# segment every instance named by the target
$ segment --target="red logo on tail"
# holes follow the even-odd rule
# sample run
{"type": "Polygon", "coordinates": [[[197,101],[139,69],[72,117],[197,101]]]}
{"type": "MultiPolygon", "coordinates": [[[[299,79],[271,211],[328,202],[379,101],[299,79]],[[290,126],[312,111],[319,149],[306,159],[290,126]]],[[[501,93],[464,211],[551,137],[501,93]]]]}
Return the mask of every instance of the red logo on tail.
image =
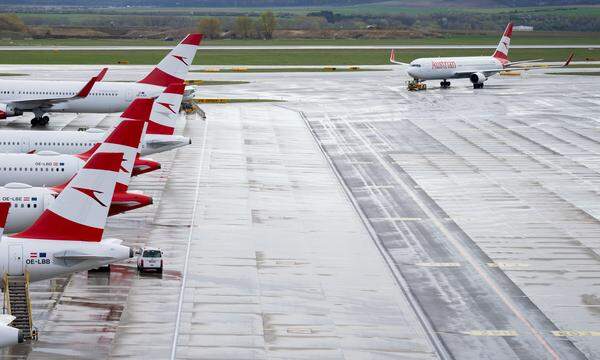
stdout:
{"type": "Polygon", "coordinates": [[[129,173],[129,171],[128,170],[124,168],[123,163],[124,162],[128,161],[126,160],[128,159],[123,158],[121,162],[120,168],[119,170],[124,172],[125,173],[129,173]]]}
{"type": "Polygon", "coordinates": [[[186,62],[187,58],[184,57],[179,55],[172,55],[173,57],[177,59],[183,63],[187,66],[188,66],[190,65],[186,62]]]}
{"type": "Polygon", "coordinates": [[[106,205],[100,201],[96,195],[96,193],[100,194],[104,193],[102,191],[94,190],[85,188],[73,187],[73,189],[77,190],[93,199],[94,200],[99,204],[104,207],[106,207],[106,205]]]}
{"type": "Polygon", "coordinates": [[[173,105],[168,103],[163,102],[159,102],[157,103],[163,106],[169,110],[174,114],[176,114],[176,113],[172,108],[173,105]]]}

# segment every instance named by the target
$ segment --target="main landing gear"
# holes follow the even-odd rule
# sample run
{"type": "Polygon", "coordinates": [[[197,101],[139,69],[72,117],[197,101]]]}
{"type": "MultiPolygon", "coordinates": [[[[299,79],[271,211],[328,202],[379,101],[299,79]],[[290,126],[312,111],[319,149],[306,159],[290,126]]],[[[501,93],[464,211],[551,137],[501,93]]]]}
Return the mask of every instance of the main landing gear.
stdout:
{"type": "Polygon", "coordinates": [[[31,120],[31,125],[32,127],[39,126],[44,126],[48,124],[49,122],[49,118],[48,116],[44,116],[38,117],[37,116],[32,119],[31,120]]]}
{"type": "Polygon", "coordinates": [[[446,89],[450,87],[451,83],[448,81],[444,79],[441,83],[440,81],[440,85],[442,89],[446,89]]]}
{"type": "Polygon", "coordinates": [[[34,117],[31,121],[31,125],[32,127],[39,126],[44,126],[48,124],[49,122],[49,117],[46,115],[44,115],[44,111],[42,111],[39,109],[34,109],[33,111],[34,117]]]}
{"type": "Polygon", "coordinates": [[[484,83],[474,83],[473,86],[474,89],[482,89],[484,87],[484,83]]]}

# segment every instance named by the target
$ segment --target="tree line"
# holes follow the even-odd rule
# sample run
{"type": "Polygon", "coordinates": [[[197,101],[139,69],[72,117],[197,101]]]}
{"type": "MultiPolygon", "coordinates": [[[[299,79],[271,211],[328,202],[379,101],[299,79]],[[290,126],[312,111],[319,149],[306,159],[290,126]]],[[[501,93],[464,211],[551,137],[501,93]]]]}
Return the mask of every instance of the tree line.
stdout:
{"type": "MultiPolygon", "coordinates": [[[[276,16],[270,11],[266,11],[261,14],[257,20],[247,16],[238,16],[233,23],[233,27],[230,32],[230,37],[243,39],[257,38],[271,40],[277,24],[276,16]]],[[[210,39],[216,39],[222,37],[223,33],[221,27],[221,19],[214,17],[200,19],[198,27],[200,32],[210,39]]]]}

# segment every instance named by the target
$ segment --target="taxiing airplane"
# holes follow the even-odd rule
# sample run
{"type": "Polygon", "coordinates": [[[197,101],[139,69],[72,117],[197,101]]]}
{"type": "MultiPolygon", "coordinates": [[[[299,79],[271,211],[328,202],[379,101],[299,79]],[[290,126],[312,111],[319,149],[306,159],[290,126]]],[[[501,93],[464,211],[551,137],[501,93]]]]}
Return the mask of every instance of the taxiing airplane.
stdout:
{"type": "MultiPolygon", "coordinates": [[[[443,80],[440,84],[442,88],[447,88],[451,85],[448,79],[457,79],[468,78],[476,89],[483,88],[484,82],[491,76],[504,71],[514,70],[515,71],[532,69],[536,66],[521,67],[517,66],[522,64],[543,61],[541,59],[513,62],[509,61],[508,56],[513,27],[512,21],[507,26],[499,43],[495,51],[492,56],[447,57],[431,58],[420,58],[413,61],[409,64],[400,62],[395,60],[395,54],[394,50],[391,51],[390,60],[391,63],[408,66],[407,73],[417,82],[422,82],[428,80],[443,80]]],[[[565,67],[569,65],[573,57],[572,53],[564,64],[559,66],[545,66],[545,68],[560,67],[565,67]]]]}
{"type": "MultiPolygon", "coordinates": [[[[148,172],[160,168],[160,164],[151,160],[139,158],[137,154],[139,148],[140,134],[133,132],[131,122],[123,120],[102,143],[93,145],[91,149],[83,153],[75,155],[61,154],[54,152],[46,151],[30,154],[21,153],[17,154],[0,154],[0,187],[12,182],[23,183],[33,186],[58,186],[67,182],[79,171],[92,154],[101,148],[111,148],[116,145],[128,146],[125,160],[129,166],[134,167],[130,175],[125,168],[120,169],[127,178],[120,182],[128,181],[129,176],[148,172]]],[[[130,106],[141,112],[130,111],[129,115],[134,119],[138,119],[149,113],[152,106],[150,99],[136,99],[130,106]],[[138,102],[142,105],[137,106],[138,102]]],[[[140,123],[135,125],[139,129],[145,122],[141,120],[133,120],[140,123]]],[[[120,152],[125,151],[119,147],[120,152]]]]}
{"type": "MultiPolygon", "coordinates": [[[[46,125],[49,121],[48,116],[43,115],[49,112],[88,113],[103,113],[122,112],[136,98],[147,98],[159,96],[169,84],[184,82],[186,76],[202,38],[202,34],[189,34],[144,78],[136,82],[117,82],[99,81],[94,84],[92,88],[82,94],[85,82],[77,81],[35,80],[26,81],[20,80],[0,80],[0,119],[21,115],[25,112],[33,112],[34,117],[31,121],[31,125],[46,125]]],[[[94,80],[104,78],[104,69],[94,80]]]]}
{"type": "MultiPolygon", "coordinates": [[[[134,250],[121,244],[121,240],[102,237],[109,209],[109,205],[114,193],[118,172],[123,159],[123,153],[95,153],[54,201],[28,229],[9,236],[1,236],[0,253],[7,255],[0,258],[0,273],[11,275],[22,275],[27,272],[31,281],[37,281],[95,268],[133,257],[134,250]]],[[[10,204],[4,201],[0,207],[0,220],[5,224],[10,204]]]]}
{"type": "MultiPolygon", "coordinates": [[[[123,162],[117,176],[116,188],[110,204],[109,216],[140,208],[152,204],[154,199],[138,191],[130,192],[128,188],[135,160],[139,150],[140,139],[143,135],[147,123],[137,120],[123,120],[115,129],[93,153],[108,152],[118,152],[123,153],[123,162]]],[[[0,189],[0,201],[8,201],[12,205],[4,231],[10,233],[24,230],[29,226],[48,208],[53,204],[56,198],[66,187],[67,183],[54,187],[36,187],[21,183],[10,183],[0,189]]]]}
{"type": "MultiPolygon", "coordinates": [[[[122,119],[130,118],[148,121],[148,128],[141,144],[141,156],[167,151],[191,144],[190,138],[174,134],[185,86],[182,82],[168,85],[156,100],[150,99],[137,99],[129,105],[120,117],[122,119]]],[[[88,150],[103,139],[108,132],[98,129],[90,129],[86,131],[56,131],[34,130],[6,130],[0,131],[0,153],[32,153],[42,151],[51,151],[62,154],[79,154],[88,150]]],[[[122,120],[116,119],[116,123],[122,120]]]]}
{"type": "Polygon", "coordinates": [[[0,347],[4,347],[8,346],[15,345],[24,341],[24,337],[22,331],[16,328],[9,326],[10,323],[15,320],[14,316],[6,314],[0,314],[0,347]]]}

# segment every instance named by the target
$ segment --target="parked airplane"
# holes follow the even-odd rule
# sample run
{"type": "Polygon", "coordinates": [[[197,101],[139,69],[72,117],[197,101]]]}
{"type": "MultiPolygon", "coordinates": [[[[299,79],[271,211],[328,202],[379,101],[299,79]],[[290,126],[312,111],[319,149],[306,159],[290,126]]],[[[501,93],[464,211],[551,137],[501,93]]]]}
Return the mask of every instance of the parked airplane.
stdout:
{"type": "MultiPolygon", "coordinates": [[[[120,118],[132,118],[148,121],[148,128],[141,145],[141,156],[167,151],[191,144],[190,138],[173,134],[178,116],[185,87],[184,83],[175,83],[167,86],[157,99],[137,99],[130,104],[120,118]]],[[[87,131],[56,131],[34,130],[6,130],[0,131],[0,153],[30,153],[47,150],[63,154],[79,154],[88,150],[103,139],[107,132],[97,129],[91,129],[87,131]]]]}
{"type": "MultiPolygon", "coordinates": [[[[123,125],[119,124],[102,143],[94,145],[91,149],[84,153],[76,155],[69,155],[46,151],[33,154],[0,154],[0,187],[12,182],[25,183],[32,186],[58,186],[67,182],[79,171],[90,156],[99,148],[112,148],[118,144],[128,148],[125,158],[127,165],[132,167],[131,176],[160,168],[160,164],[149,160],[139,158],[137,154],[139,147],[140,134],[135,134],[132,130],[131,121],[122,121],[123,125]]],[[[151,108],[152,104],[148,99],[135,99],[133,106],[138,108],[135,104],[140,101],[145,104],[147,108],[151,108]]],[[[125,184],[130,175],[125,168],[120,169],[127,178],[119,181],[125,184]]],[[[144,125],[144,121],[133,120],[141,124],[134,125],[139,128],[144,125]]],[[[133,117],[143,116],[143,113],[129,113],[133,117]]],[[[124,152],[123,148],[119,147],[119,151],[124,152]]],[[[146,115],[149,110],[145,110],[146,115]]]]}
{"type": "MultiPolygon", "coordinates": [[[[152,204],[152,198],[140,192],[129,192],[128,188],[135,159],[139,150],[139,142],[147,125],[143,122],[138,120],[123,120],[98,148],[94,152],[123,152],[123,162],[117,177],[116,188],[110,204],[109,216],[140,208],[152,204]]],[[[56,196],[62,192],[67,184],[54,187],[34,187],[28,184],[16,183],[9,183],[4,187],[0,187],[0,201],[5,201],[11,203],[11,208],[5,228],[5,232],[11,233],[23,230],[29,226],[48,208],[54,203],[56,196]]]]}
{"type": "MultiPolygon", "coordinates": [[[[78,81],[34,80],[29,81],[17,80],[0,80],[0,119],[21,115],[25,112],[33,112],[34,117],[31,121],[31,125],[44,125],[49,122],[49,118],[43,114],[50,112],[91,113],[109,113],[123,111],[136,98],[157,97],[170,84],[183,82],[186,76],[202,38],[202,34],[189,34],[146,76],[137,82],[97,82],[86,96],[77,96],[84,88],[84,82],[78,81]]],[[[98,77],[103,78],[105,70],[98,77]]]]}
{"type": "MultiPolygon", "coordinates": [[[[400,62],[395,60],[395,54],[394,50],[391,51],[390,60],[391,63],[408,66],[407,72],[417,83],[429,80],[439,79],[444,80],[439,84],[443,88],[449,88],[450,82],[446,79],[455,79],[468,78],[476,89],[483,88],[484,82],[491,76],[503,71],[512,70],[531,70],[534,66],[520,67],[514,66],[521,64],[542,61],[541,59],[513,62],[509,61],[508,55],[513,27],[512,21],[507,26],[499,43],[495,51],[492,56],[447,57],[429,58],[422,58],[416,59],[409,64],[400,62]]],[[[551,67],[565,67],[569,65],[573,57],[571,53],[566,62],[560,66],[545,66],[546,68],[551,67]]]]}
{"type": "Polygon", "coordinates": [[[24,341],[24,337],[22,331],[9,325],[15,318],[14,316],[6,314],[0,314],[0,347],[4,347],[12,345],[15,345],[24,341]]]}
{"type": "MultiPolygon", "coordinates": [[[[0,270],[2,274],[21,275],[28,271],[31,281],[38,281],[76,272],[88,270],[133,257],[134,253],[131,248],[121,245],[121,239],[103,239],[102,237],[109,209],[107,205],[112,198],[117,179],[117,175],[123,159],[123,153],[96,153],[87,162],[81,171],[74,177],[51,205],[41,215],[32,226],[21,232],[10,236],[2,236],[0,243],[0,253],[8,255],[0,258],[0,270]]],[[[5,223],[10,203],[3,202],[0,208],[0,220],[5,223]]]]}

